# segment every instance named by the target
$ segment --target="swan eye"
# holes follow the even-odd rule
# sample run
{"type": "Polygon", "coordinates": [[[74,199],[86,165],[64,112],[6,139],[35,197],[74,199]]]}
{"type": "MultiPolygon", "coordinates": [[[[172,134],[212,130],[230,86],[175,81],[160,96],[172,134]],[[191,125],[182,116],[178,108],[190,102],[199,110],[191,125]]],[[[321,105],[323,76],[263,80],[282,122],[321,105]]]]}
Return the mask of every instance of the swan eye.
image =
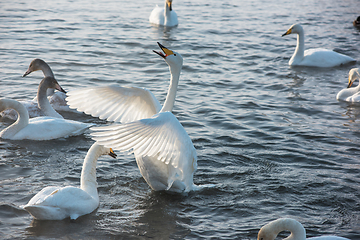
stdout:
{"type": "Polygon", "coordinates": [[[176,56],[176,54],[173,55],[176,56]]]}

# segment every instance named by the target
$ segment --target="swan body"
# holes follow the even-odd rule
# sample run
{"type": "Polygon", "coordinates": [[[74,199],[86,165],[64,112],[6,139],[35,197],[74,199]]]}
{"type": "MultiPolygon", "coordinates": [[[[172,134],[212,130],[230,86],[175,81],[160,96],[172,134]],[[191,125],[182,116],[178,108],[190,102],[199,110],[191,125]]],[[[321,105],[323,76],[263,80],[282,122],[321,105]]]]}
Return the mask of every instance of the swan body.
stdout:
{"type": "Polygon", "coordinates": [[[32,198],[30,200],[23,208],[31,214],[35,219],[42,220],[61,220],[69,217],[73,220],[75,220],[80,216],[93,212],[99,205],[99,198],[97,189],[96,172],[96,166],[98,158],[102,155],[106,155],[107,154],[115,158],[116,156],[111,148],[106,148],[95,143],[89,149],[84,161],[81,174],[80,187],[67,186],[65,187],[49,186],[44,188],[32,198]]]}
{"type": "Polygon", "coordinates": [[[297,34],[297,45],[295,51],[293,55],[289,61],[289,66],[298,66],[321,67],[334,67],[353,62],[356,62],[356,60],[350,57],[330,50],[324,49],[319,48],[315,49],[304,50],[304,30],[300,24],[293,24],[282,36],[293,34],[297,34]]]}
{"type": "Polygon", "coordinates": [[[349,239],[341,237],[335,236],[322,236],[318,237],[306,238],[306,233],[305,229],[302,225],[302,224],[295,220],[290,218],[281,218],[276,220],[275,220],[267,224],[261,228],[258,234],[258,240],[274,240],[280,232],[285,231],[290,231],[291,235],[290,236],[285,239],[287,240],[349,240],[349,239]]]}
{"type": "Polygon", "coordinates": [[[169,66],[171,76],[169,90],[165,101],[162,107],[150,91],[140,88],[109,87],[87,88],[69,92],[67,100],[70,107],[99,118],[124,123],[120,125],[94,128],[96,132],[93,136],[101,144],[105,146],[116,142],[114,149],[125,151],[133,148],[137,164],[144,179],[153,190],[166,190],[176,192],[185,192],[197,189],[193,182],[193,175],[197,167],[197,161],[196,152],[189,136],[173,114],[171,112],[174,105],[178,83],[182,66],[183,60],[180,54],[170,50],[158,43],[164,53],[153,51],[162,56],[169,66]]]}
{"type": "Polygon", "coordinates": [[[19,116],[17,120],[11,125],[4,129],[0,133],[0,138],[4,139],[17,140],[48,140],[60,138],[64,138],[81,134],[92,125],[75,121],[60,118],[48,117],[37,117],[29,119],[29,116],[26,108],[22,104],[17,101],[8,99],[0,99],[0,112],[6,109],[11,108],[17,112],[19,116]]]}
{"type": "Polygon", "coordinates": [[[165,0],[165,4],[164,8],[162,8],[157,5],[156,6],[151,13],[149,18],[149,22],[153,24],[158,25],[169,27],[172,27],[178,25],[178,20],[176,12],[172,9],[172,0],[165,0]]]}
{"type": "Polygon", "coordinates": [[[336,99],[342,101],[350,102],[355,103],[359,103],[360,101],[360,83],[359,84],[357,87],[350,88],[354,82],[355,81],[358,79],[360,80],[359,68],[354,68],[349,71],[348,83],[348,87],[345,89],[343,89],[337,94],[336,99]]]}

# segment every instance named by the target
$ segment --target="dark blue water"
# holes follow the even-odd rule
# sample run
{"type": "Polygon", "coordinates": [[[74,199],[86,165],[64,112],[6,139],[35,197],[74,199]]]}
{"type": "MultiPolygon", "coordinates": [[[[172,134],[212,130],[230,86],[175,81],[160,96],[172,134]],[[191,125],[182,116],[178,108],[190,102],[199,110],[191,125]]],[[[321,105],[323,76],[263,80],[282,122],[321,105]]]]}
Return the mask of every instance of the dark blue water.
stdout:
{"type": "MultiPolygon", "coordinates": [[[[280,37],[293,23],[301,23],[305,31],[305,48],[321,47],[335,50],[360,60],[360,31],[351,25],[360,12],[358,1],[230,1],[174,1],[174,8],[179,18],[179,26],[171,29],[157,28],[149,24],[148,17],[155,4],[163,5],[163,1],[14,1],[0,2],[0,98],[32,99],[42,78],[41,71],[22,78],[32,59],[41,58],[49,64],[62,87],[68,91],[83,87],[112,84],[145,87],[151,90],[160,102],[164,101],[168,86],[169,74],[167,64],[151,50],[157,49],[157,41],[182,54],[184,61],[174,112],[192,139],[198,155],[198,170],[193,178],[196,184],[215,184],[215,188],[179,195],[152,191],[141,177],[133,156],[119,153],[117,159],[104,157],[99,160],[97,171],[99,187],[100,205],[97,211],[75,221],[37,221],[19,207],[47,185],[78,185],[82,163],[88,149],[93,143],[88,132],[82,136],[45,142],[0,140],[0,238],[5,239],[208,239],[255,239],[261,226],[279,217],[292,217],[301,222],[307,230],[307,237],[331,234],[360,240],[360,166],[359,149],[360,127],[360,106],[336,102],[336,93],[346,87],[348,71],[359,64],[326,69],[292,68],[287,65],[296,45],[296,36],[280,37]]],[[[99,124],[105,123],[92,117],[74,113],[61,113],[67,118],[99,124]]],[[[0,119],[0,130],[11,124],[10,120],[0,119]]]]}

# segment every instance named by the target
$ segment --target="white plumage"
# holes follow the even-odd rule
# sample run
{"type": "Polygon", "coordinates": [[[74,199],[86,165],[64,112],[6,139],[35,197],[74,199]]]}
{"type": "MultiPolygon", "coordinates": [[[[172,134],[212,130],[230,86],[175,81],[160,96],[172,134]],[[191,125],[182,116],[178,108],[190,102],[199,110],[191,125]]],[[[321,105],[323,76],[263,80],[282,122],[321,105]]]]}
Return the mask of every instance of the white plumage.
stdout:
{"type": "Polygon", "coordinates": [[[149,18],[149,22],[156,25],[166,26],[167,27],[172,27],[178,25],[178,20],[176,12],[172,9],[172,0],[165,0],[165,4],[163,9],[157,5],[156,6],[151,13],[149,18]]]}
{"type": "Polygon", "coordinates": [[[96,143],[94,143],[90,148],[84,160],[80,182],[80,187],[66,186],[67,187],[50,186],[43,189],[32,198],[30,200],[23,208],[31,214],[35,218],[39,220],[61,220],[69,217],[74,220],[83,215],[93,212],[99,206],[99,198],[97,190],[96,173],[96,166],[98,158],[102,155],[106,155],[107,154],[115,158],[116,156],[110,148],[106,148],[96,143]]]}
{"type": "Polygon", "coordinates": [[[333,67],[353,62],[356,62],[356,60],[348,56],[329,50],[320,48],[305,50],[304,47],[304,30],[300,24],[293,24],[282,36],[290,34],[297,34],[297,45],[295,51],[293,55],[289,61],[289,66],[298,66],[321,67],[333,67]]]}
{"type": "Polygon", "coordinates": [[[338,100],[355,103],[359,103],[360,101],[360,82],[358,86],[351,88],[350,88],[354,82],[358,79],[360,80],[359,68],[354,68],[349,71],[348,83],[348,87],[344,89],[343,89],[337,94],[336,99],[338,100]]]}
{"type": "Polygon", "coordinates": [[[196,152],[190,138],[183,127],[171,112],[174,104],[179,79],[183,61],[181,55],[166,48],[158,43],[164,53],[154,51],[163,58],[168,63],[171,75],[170,85],[166,99],[163,108],[151,92],[142,88],[110,87],[103,87],[83,89],[69,92],[67,100],[71,108],[75,108],[88,114],[112,121],[126,123],[118,125],[93,128],[96,132],[92,134],[97,141],[105,146],[112,145],[113,149],[124,151],[132,149],[135,154],[136,161],[142,175],[151,188],[155,190],[167,190],[177,192],[181,192],[193,190],[197,188],[193,183],[193,175],[196,170],[197,164],[196,152]]]}

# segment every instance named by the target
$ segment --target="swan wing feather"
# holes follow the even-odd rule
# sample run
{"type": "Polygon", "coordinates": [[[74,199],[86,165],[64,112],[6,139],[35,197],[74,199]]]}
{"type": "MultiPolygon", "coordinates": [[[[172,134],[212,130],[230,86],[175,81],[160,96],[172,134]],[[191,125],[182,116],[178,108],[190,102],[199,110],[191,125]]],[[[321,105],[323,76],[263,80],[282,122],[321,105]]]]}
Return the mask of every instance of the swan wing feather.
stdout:
{"type": "Polygon", "coordinates": [[[67,93],[68,97],[66,99],[70,107],[77,110],[101,119],[105,119],[108,121],[120,122],[124,123],[150,117],[160,111],[161,105],[152,93],[148,90],[144,88],[134,87],[124,87],[112,85],[111,86],[93,87],[71,91],[67,93]]]}
{"type": "Polygon", "coordinates": [[[136,155],[149,156],[157,157],[158,160],[168,164],[172,164],[176,169],[179,165],[179,161],[184,155],[188,156],[189,154],[196,159],[196,152],[191,140],[183,127],[174,115],[170,112],[163,112],[153,116],[153,117],[124,124],[118,124],[110,126],[100,127],[92,127],[93,132],[91,134],[98,143],[107,147],[111,146],[114,149],[122,151],[128,151],[132,149],[136,155]]]}

